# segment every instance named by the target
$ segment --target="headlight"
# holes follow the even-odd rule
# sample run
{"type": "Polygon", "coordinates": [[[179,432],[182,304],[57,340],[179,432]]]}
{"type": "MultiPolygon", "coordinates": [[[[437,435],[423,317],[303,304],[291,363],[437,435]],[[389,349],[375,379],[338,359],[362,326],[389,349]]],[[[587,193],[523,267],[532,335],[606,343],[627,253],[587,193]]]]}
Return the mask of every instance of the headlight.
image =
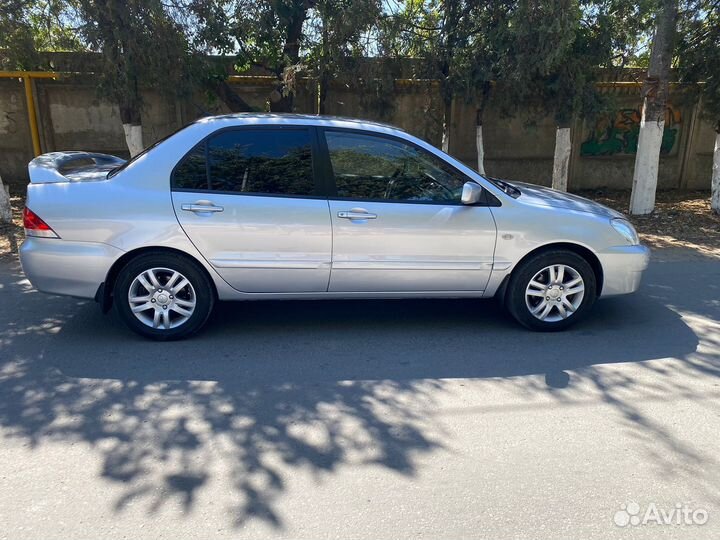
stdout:
{"type": "Polygon", "coordinates": [[[632,224],[628,221],[624,219],[618,218],[613,218],[611,222],[612,227],[628,241],[632,245],[639,245],[639,238],[637,233],[635,229],[632,224]]]}

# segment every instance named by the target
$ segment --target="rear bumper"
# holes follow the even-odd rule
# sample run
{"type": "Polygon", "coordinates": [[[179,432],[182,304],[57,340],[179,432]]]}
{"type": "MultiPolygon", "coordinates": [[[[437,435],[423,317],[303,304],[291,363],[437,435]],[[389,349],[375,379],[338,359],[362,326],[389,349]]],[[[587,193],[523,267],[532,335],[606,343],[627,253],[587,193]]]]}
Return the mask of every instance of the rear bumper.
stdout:
{"type": "Polygon", "coordinates": [[[51,238],[27,237],[20,249],[20,260],[25,274],[35,288],[42,292],[93,299],[100,285],[104,281],[111,266],[124,252],[106,244],[83,242],[74,242],[51,238]]]}
{"type": "Polygon", "coordinates": [[[601,296],[604,297],[632,293],[639,288],[643,271],[648,267],[650,252],[648,248],[641,245],[636,246],[618,246],[597,254],[603,269],[604,278],[601,296]]]}

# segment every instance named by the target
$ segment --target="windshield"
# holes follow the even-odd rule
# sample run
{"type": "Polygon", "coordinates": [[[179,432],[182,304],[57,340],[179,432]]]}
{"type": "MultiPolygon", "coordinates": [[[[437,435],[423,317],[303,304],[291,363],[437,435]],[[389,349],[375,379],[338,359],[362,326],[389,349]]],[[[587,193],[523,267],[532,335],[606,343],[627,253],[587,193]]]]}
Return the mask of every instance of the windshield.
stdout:
{"type": "Polygon", "coordinates": [[[107,175],[108,180],[137,160],[148,153],[163,142],[193,124],[195,122],[182,126],[182,127],[159,139],[138,154],[117,167],[111,169],[107,175]]]}

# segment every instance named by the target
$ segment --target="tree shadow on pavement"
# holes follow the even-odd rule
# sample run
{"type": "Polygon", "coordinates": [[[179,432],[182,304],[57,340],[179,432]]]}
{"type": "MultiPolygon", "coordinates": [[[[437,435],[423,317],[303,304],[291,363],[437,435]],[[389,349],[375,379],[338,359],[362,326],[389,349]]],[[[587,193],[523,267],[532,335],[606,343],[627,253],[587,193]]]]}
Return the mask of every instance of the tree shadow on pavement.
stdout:
{"type": "MultiPolygon", "coordinates": [[[[153,513],[171,500],[189,511],[202,488],[212,481],[230,482],[234,490],[223,503],[231,504],[236,526],[256,518],[280,529],[284,523],[277,501],[286,488],[285,467],[321,478],[346,466],[373,464],[409,477],[417,474],[420,456],[445,449],[447,437],[434,415],[446,379],[510,379],[524,392],[557,393],[557,400],[577,398],[568,371],[580,372],[641,437],[661,437],[670,452],[693,452],[643,415],[623,393],[634,381],[608,377],[595,365],[679,358],[683,369],[702,375],[719,376],[717,349],[698,358],[699,337],[677,313],[676,294],[653,281],[637,296],[600,301],[586,323],[558,335],[527,332],[502,316],[494,303],[462,300],[265,302],[220,305],[207,330],[185,342],[153,343],[134,336],[112,315],[103,318],[94,303],[34,293],[15,266],[12,272],[0,275],[0,424],[6,436],[19,438],[35,446],[52,440],[90,443],[102,457],[102,476],[124,488],[115,509],[140,501],[153,513]],[[539,384],[523,376],[545,374],[544,383],[539,384]]],[[[702,316],[716,316],[715,306],[708,303],[702,316]]],[[[716,339],[709,328],[703,346],[716,339]]],[[[694,467],[706,457],[695,455],[694,467]]],[[[662,384],[672,386],[670,376],[662,384]]]]}

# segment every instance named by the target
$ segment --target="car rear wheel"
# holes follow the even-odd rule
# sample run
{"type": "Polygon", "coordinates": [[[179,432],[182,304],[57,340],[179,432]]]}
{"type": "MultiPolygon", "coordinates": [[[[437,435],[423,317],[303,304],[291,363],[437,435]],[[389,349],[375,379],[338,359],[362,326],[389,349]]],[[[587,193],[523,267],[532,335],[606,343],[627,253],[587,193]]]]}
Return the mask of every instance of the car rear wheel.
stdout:
{"type": "Polygon", "coordinates": [[[130,329],[148,338],[159,340],[173,340],[185,338],[199,330],[208,319],[214,304],[214,292],[208,279],[193,261],[179,255],[169,254],[146,254],[133,259],[120,271],[113,290],[115,307],[120,316],[130,329]]]}
{"type": "Polygon", "coordinates": [[[510,314],[519,322],[530,329],[542,331],[554,331],[564,329],[580,320],[587,312],[595,301],[597,294],[597,282],[593,269],[586,260],[574,252],[563,250],[554,250],[541,253],[525,261],[516,269],[511,277],[506,298],[506,306],[510,314]]]}

